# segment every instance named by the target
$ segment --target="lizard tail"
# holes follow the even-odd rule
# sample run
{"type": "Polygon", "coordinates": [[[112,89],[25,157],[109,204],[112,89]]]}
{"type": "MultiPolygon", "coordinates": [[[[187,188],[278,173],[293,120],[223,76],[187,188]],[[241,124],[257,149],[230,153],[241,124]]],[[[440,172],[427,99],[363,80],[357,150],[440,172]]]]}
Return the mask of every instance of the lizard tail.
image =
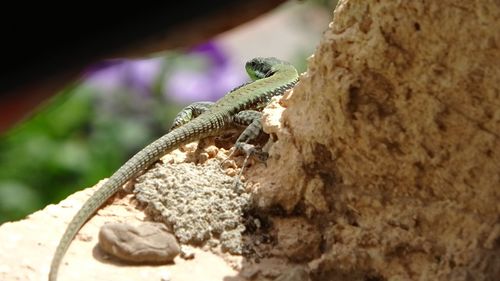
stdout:
{"type": "Polygon", "coordinates": [[[48,281],[56,281],[59,267],[62,260],[72,241],[85,222],[94,214],[96,210],[123,186],[128,180],[132,179],[159,159],[163,155],[175,149],[180,145],[192,141],[197,138],[189,132],[194,128],[191,124],[176,129],[158,139],[137,153],[112,175],[83,205],[70,222],[65,231],[54,254],[50,269],[49,277],[48,281]]]}

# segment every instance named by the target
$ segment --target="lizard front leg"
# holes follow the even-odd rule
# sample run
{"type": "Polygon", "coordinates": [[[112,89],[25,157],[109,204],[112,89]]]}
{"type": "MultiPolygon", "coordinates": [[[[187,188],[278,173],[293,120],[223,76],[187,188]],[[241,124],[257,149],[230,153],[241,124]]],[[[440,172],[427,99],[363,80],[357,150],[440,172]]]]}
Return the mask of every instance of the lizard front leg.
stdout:
{"type": "Polygon", "coordinates": [[[236,141],[235,146],[236,150],[242,151],[246,154],[247,158],[252,155],[257,156],[258,160],[264,161],[268,158],[268,154],[257,148],[253,145],[248,143],[256,139],[261,135],[263,131],[261,122],[262,112],[251,110],[246,110],[238,113],[233,117],[233,123],[242,126],[246,126],[245,130],[242,132],[236,141]]]}

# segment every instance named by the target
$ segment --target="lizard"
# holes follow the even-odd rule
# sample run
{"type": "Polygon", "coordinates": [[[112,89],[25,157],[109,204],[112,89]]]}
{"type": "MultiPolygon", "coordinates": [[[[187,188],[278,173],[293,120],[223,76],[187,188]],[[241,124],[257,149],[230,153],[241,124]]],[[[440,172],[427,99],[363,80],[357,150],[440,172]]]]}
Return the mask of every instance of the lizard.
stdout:
{"type": "Polygon", "coordinates": [[[235,149],[243,150],[247,155],[258,152],[247,144],[256,138],[262,132],[261,111],[270,101],[272,97],[282,95],[287,90],[293,87],[298,81],[298,73],[294,66],[289,63],[273,57],[257,57],[244,64],[251,81],[233,89],[216,102],[197,102],[186,107],[178,113],[169,132],[148,145],[133,156],[109,177],[106,182],[91,195],[73,217],[60,240],[52,259],[48,280],[56,281],[59,267],[62,260],[72,241],[80,229],[93,214],[126,183],[139,175],[147,169],[164,155],[185,144],[198,140],[202,141],[208,137],[218,136],[227,131],[240,127],[246,127],[235,142],[235,149]]]}

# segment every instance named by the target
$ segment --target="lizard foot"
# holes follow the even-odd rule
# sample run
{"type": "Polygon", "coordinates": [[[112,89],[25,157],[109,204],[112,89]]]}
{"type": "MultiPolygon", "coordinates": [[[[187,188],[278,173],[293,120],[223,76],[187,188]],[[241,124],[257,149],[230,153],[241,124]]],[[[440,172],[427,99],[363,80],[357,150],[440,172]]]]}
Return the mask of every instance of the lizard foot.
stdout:
{"type": "Polygon", "coordinates": [[[235,146],[236,150],[242,151],[246,154],[245,160],[245,164],[244,162],[243,167],[245,167],[246,162],[250,156],[254,156],[258,161],[263,162],[265,163],[268,158],[268,153],[258,148],[254,145],[246,143],[236,143],[235,146]]]}
{"type": "Polygon", "coordinates": [[[259,161],[264,163],[265,164],[268,157],[268,153],[263,151],[262,150],[255,147],[254,145],[246,143],[236,143],[235,146],[235,152],[236,150],[243,151],[245,154],[245,158],[241,167],[241,169],[237,179],[240,180],[244,170],[250,157],[253,156],[259,161]]]}
{"type": "Polygon", "coordinates": [[[237,152],[242,151],[245,155],[244,161],[241,166],[241,169],[237,176],[235,180],[235,189],[239,190],[244,189],[241,180],[242,175],[250,157],[253,156],[257,160],[265,164],[268,157],[268,153],[261,150],[254,145],[242,142],[240,143],[236,143],[232,150],[226,159],[221,162],[220,167],[221,165],[221,169],[226,162],[237,152]]]}

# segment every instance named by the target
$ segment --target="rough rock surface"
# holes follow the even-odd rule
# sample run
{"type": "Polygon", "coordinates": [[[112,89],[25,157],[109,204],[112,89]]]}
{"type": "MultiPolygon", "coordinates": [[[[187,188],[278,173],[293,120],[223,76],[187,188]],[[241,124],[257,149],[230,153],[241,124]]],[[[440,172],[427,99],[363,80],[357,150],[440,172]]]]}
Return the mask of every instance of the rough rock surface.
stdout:
{"type": "Polygon", "coordinates": [[[290,217],[292,218],[276,218],[273,222],[275,232],[274,237],[276,237],[276,247],[273,253],[277,256],[283,255],[292,261],[296,262],[307,261],[319,257],[320,251],[321,235],[316,225],[312,224],[305,219],[300,217],[298,218],[290,217]]]}
{"type": "Polygon", "coordinates": [[[136,226],[126,222],[120,223],[109,223],[102,226],[99,232],[99,246],[107,253],[124,261],[135,263],[160,264],[164,264],[172,262],[175,257],[180,253],[180,247],[174,235],[170,233],[165,225],[161,223],[147,222],[136,226]]]}
{"type": "Polygon", "coordinates": [[[341,1],[334,14],[334,19],[299,83],[281,102],[283,114],[279,125],[272,121],[267,131],[276,134],[278,141],[272,148],[267,168],[250,171],[259,207],[280,206],[284,211],[304,214],[319,226],[324,237],[322,258],[311,261],[310,267],[317,280],[359,280],[493,280],[500,275],[500,34],[500,6],[493,1],[347,1],[341,1]]]}

